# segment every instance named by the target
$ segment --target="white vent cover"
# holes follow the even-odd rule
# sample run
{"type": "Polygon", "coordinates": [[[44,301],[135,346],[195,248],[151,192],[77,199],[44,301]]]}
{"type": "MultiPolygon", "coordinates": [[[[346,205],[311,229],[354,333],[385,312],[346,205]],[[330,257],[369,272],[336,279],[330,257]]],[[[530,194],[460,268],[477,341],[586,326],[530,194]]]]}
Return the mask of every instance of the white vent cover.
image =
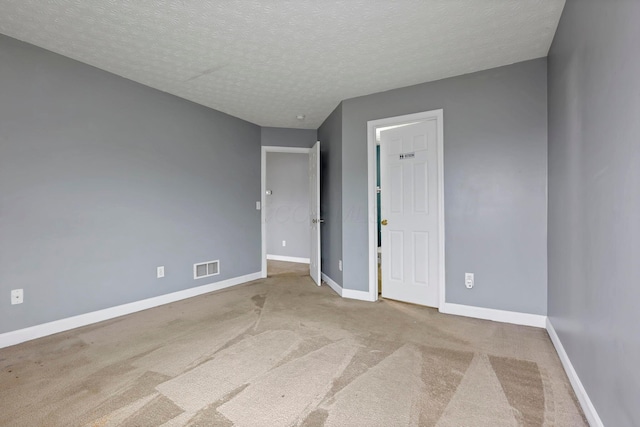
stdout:
{"type": "Polygon", "coordinates": [[[211,276],[218,275],[220,271],[219,268],[219,260],[210,261],[194,264],[194,279],[198,279],[211,276]]]}

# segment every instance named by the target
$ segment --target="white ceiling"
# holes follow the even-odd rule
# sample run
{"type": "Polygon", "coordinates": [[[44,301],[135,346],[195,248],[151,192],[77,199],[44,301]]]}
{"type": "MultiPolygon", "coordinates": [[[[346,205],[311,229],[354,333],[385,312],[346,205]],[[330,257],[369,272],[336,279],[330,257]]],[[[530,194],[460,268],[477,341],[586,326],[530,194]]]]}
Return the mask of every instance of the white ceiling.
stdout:
{"type": "Polygon", "coordinates": [[[150,86],[264,126],[304,128],[317,128],[341,100],[400,87],[491,68],[547,55],[565,0],[264,0],[260,1],[196,0],[0,0],[0,32],[150,86]],[[304,121],[296,120],[298,113],[306,116],[304,121]]]}

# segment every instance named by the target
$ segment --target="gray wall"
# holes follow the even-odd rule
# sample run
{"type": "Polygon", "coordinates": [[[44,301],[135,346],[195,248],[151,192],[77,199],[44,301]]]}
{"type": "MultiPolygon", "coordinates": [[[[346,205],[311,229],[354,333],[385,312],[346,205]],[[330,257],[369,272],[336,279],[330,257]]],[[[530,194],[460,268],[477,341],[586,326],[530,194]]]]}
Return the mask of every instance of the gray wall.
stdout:
{"type": "Polygon", "coordinates": [[[542,58],[467,75],[347,100],[343,102],[342,166],[343,174],[343,284],[346,289],[368,290],[368,260],[366,255],[368,242],[367,211],[367,121],[377,119],[442,108],[444,112],[444,131],[446,259],[446,302],[545,315],[547,302],[546,242],[547,124],[546,59],[542,58]],[[464,272],[475,272],[476,286],[472,291],[464,287],[464,272]]]}
{"type": "Polygon", "coordinates": [[[266,189],[272,191],[272,195],[265,196],[265,211],[267,238],[267,254],[303,258],[310,258],[310,248],[309,181],[308,177],[309,165],[309,156],[305,154],[267,152],[266,157],[266,189]],[[286,247],[282,246],[282,240],[286,241],[286,247]]]}
{"type": "Polygon", "coordinates": [[[317,142],[317,131],[314,129],[295,129],[287,128],[261,127],[261,146],[280,146],[291,147],[310,148],[317,142]]]}
{"type": "Polygon", "coordinates": [[[342,104],[339,104],[324,122],[318,130],[318,138],[320,142],[321,158],[321,215],[325,222],[321,227],[321,247],[322,271],[338,284],[342,286],[343,278],[342,272],[338,267],[338,261],[342,259],[343,251],[342,200],[342,129],[343,125],[342,114],[342,104]]]}
{"type": "Polygon", "coordinates": [[[640,1],[588,1],[568,0],[549,57],[549,316],[575,369],[604,424],[608,426],[627,427],[640,425],[640,370],[637,365],[640,355],[640,201],[640,58],[637,51],[640,38],[640,1]]]}
{"type": "Polygon", "coordinates": [[[211,110],[16,40],[0,35],[0,333],[217,281],[260,271],[260,212],[255,209],[255,202],[260,199],[260,127],[239,119],[211,110]],[[221,274],[212,278],[193,280],[192,263],[220,258],[221,274]],[[24,288],[25,303],[10,306],[10,289],[24,288]],[[166,267],[166,278],[156,279],[156,265],[166,267]]]}

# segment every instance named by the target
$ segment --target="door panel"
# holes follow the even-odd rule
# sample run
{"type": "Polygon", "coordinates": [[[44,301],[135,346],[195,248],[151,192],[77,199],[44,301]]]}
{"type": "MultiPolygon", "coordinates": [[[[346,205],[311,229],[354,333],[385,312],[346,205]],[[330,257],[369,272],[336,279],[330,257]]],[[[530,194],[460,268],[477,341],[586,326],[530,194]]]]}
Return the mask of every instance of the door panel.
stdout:
{"type": "Polygon", "coordinates": [[[428,282],[429,263],[423,260],[428,260],[429,254],[428,249],[429,233],[425,232],[413,232],[413,249],[415,268],[415,275],[414,280],[416,284],[427,286],[428,282]]]}
{"type": "Polygon", "coordinates": [[[439,298],[438,276],[439,272],[438,187],[437,120],[427,120],[417,123],[381,132],[381,219],[388,221],[382,225],[382,297],[424,305],[438,307],[439,298]]]}
{"type": "Polygon", "coordinates": [[[403,206],[404,202],[403,191],[404,186],[403,177],[403,170],[401,165],[394,165],[390,167],[390,185],[389,185],[391,193],[390,196],[390,208],[391,212],[401,214],[403,211],[403,206]]]}
{"type": "Polygon", "coordinates": [[[429,197],[428,184],[428,172],[426,163],[414,164],[413,176],[414,182],[413,181],[414,191],[414,206],[413,208],[414,212],[419,212],[428,214],[428,201],[429,197]]]}
{"type": "Polygon", "coordinates": [[[310,276],[319,287],[321,284],[321,265],[320,228],[321,226],[320,217],[320,143],[319,140],[312,148],[309,154],[309,160],[310,210],[311,247],[310,256],[310,276]]]}
{"type": "Polygon", "coordinates": [[[397,255],[390,259],[390,278],[396,281],[404,281],[404,265],[402,261],[404,257],[403,255],[404,251],[404,235],[402,232],[394,231],[389,231],[390,241],[390,246],[389,244],[390,253],[397,255]]]}

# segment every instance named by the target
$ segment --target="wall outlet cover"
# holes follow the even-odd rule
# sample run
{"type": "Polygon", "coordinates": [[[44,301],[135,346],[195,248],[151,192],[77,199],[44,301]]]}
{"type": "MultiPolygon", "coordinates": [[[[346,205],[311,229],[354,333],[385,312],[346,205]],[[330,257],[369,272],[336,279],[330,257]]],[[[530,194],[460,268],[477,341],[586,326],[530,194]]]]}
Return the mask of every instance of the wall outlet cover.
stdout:
{"type": "Polygon", "coordinates": [[[465,273],[465,284],[466,288],[470,289],[474,287],[474,274],[472,273],[465,273]]]}
{"type": "Polygon", "coordinates": [[[157,278],[163,278],[165,275],[165,271],[164,266],[160,266],[158,267],[157,268],[157,278]]]}
{"type": "Polygon", "coordinates": [[[14,305],[23,303],[24,299],[24,296],[23,289],[15,289],[11,291],[11,304],[14,305]]]}

